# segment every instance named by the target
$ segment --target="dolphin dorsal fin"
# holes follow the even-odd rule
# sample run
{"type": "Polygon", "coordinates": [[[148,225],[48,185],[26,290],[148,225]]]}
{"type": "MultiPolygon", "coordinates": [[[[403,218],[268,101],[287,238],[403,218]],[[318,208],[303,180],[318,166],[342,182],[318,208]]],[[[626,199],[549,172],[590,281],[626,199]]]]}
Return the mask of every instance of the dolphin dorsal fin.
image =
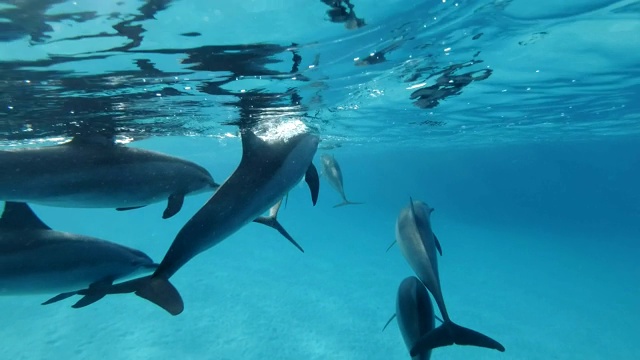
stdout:
{"type": "Polygon", "coordinates": [[[259,152],[262,147],[266,146],[267,143],[256,135],[254,132],[249,129],[245,129],[245,130],[241,132],[242,146],[242,157],[245,158],[250,154],[254,152],[259,152]]]}
{"type": "Polygon", "coordinates": [[[44,223],[32,210],[27,203],[17,202],[5,202],[4,210],[0,219],[0,230],[24,230],[28,229],[51,230],[51,228],[44,223]]]}

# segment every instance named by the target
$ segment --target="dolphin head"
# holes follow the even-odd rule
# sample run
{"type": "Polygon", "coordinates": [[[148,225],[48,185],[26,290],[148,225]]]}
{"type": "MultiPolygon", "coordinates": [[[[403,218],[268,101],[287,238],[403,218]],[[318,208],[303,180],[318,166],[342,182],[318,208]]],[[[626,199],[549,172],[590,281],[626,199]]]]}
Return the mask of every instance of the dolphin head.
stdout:
{"type": "Polygon", "coordinates": [[[131,275],[143,273],[147,273],[156,269],[158,264],[154,263],[152,259],[145,253],[137,249],[129,248],[129,253],[128,264],[130,267],[131,275]]]}
{"type": "Polygon", "coordinates": [[[416,200],[417,201],[413,201],[413,208],[417,216],[423,217],[427,219],[429,219],[431,214],[435,209],[431,207],[426,203],[424,201],[416,200]]]}
{"type": "Polygon", "coordinates": [[[185,193],[197,193],[208,192],[217,189],[220,185],[216,183],[211,175],[204,167],[194,164],[188,169],[189,175],[185,177],[188,181],[184,184],[185,186],[185,193]]]}

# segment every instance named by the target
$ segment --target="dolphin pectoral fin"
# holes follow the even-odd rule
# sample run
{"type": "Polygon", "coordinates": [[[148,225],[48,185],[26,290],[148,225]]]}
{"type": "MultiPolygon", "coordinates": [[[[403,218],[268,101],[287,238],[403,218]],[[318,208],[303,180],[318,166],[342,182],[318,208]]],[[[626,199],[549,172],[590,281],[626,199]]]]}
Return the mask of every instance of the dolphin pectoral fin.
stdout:
{"type": "Polygon", "coordinates": [[[178,213],[181,209],[183,205],[184,201],[184,194],[175,193],[170,195],[168,199],[168,203],[166,209],[164,210],[162,218],[167,219],[173,216],[178,213]]]}
{"type": "Polygon", "coordinates": [[[270,216],[268,217],[259,217],[254,220],[254,222],[262,224],[270,227],[276,230],[302,252],[304,253],[303,249],[290,235],[282,226],[274,216],[270,216]]]}
{"type": "Polygon", "coordinates": [[[344,201],[340,203],[333,206],[335,208],[344,206],[349,205],[355,205],[364,204],[361,202],[353,202],[346,200],[344,200],[344,201]]]}
{"type": "Polygon", "coordinates": [[[396,244],[396,240],[394,240],[388,247],[386,251],[387,252],[396,244]]]}
{"type": "Polygon", "coordinates": [[[147,205],[143,205],[141,206],[125,207],[116,208],[117,211],[125,211],[137,209],[141,208],[146,206],[147,205]]]}
{"type": "Polygon", "coordinates": [[[439,241],[435,234],[433,234],[435,241],[435,245],[440,255],[442,256],[442,249],[439,241]]]}
{"type": "Polygon", "coordinates": [[[410,351],[411,356],[415,356],[431,349],[455,344],[460,345],[468,345],[493,349],[503,352],[506,350],[503,345],[487,336],[478,332],[458,325],[449,320],[420,338],[414,345],[410,351]]]}
{"type": "Polygon", "coordinates": [[[311,192],[312,202],[315,207],[318,198],[320,182],[317,170],[313,164],[311,163],[305,174],[305,181],[309,187],[311,192]]]}
{"type": "Polygon", "coordinates": [[[396,313],[394,313],[386,323],[383,328],[382,331],[383,333],[385,330],[392,321],[392,320],[396,318],[396,313]]]}
{"type": "Polygon", "coordinates": [[[59,294],[42,303],[41,305],[47,305],[66,299],[77,294],[77,291],[72,291],[74,292],[68,292],[59,294]]]}
{"type": "Polygon", "coordinates": [[[184,303],[178,291],[166,278],[159,276],[158,277],[150,276],[132,280],[131,280],[129,285],[136,288],[135,294],[140,297],[150,301],[175,316],[183,312],[184,308],[184,303]]]}

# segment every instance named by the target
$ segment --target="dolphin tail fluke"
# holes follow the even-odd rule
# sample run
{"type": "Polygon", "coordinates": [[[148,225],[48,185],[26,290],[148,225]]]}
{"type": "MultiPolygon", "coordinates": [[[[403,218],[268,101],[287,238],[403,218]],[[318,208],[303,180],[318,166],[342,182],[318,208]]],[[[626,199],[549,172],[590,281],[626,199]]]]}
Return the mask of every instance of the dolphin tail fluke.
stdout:
{"type": "Polygon", "coordinates": [[[304,253],[303,249],[292,237],[284,228],[278,221],[275,216],[263,217],[265,216],[254,219],[256,220],[253,221],[270,227],[276,230],[297,248],[304,253]]]}
{"type": "Polygon", "coordinates": [[[40,305],[48,305],[56,302],[61,301],[77,294],[76,290],[72,292],[68,292],[59,294],[44,302],[40,305]]]}
{"type": "MultiPolygon", "coordinates": [[[[106,296],[106,292],[95,292],[93,293],[88,293],[85,295],[78,301],[73,305],[72,304],[72,308],[81,308],[92,304],[106,296]]],[[[78,292],[78,294],[82,294],[82,292],[78,292]]]]}
{"type": "Polygon", "coordinates": [[[333,206],[335,208],[344,206],[349,205],[354,205],[365,204],[361,202],[354,202],[346,200],[344,200],[344,201],[340,203],[333,206]]]}
{"type": "Polygon", "coordinates": [[[450,321],[446,321],[440,326],[420,338],[412,348],[410,352],[411,356],[415,356],[431,349],[455,344],[460,345],[465,345],[474,346],[497,350],[501,352],[505,351],[504,346],[495,340],[485,335],[478,332],[458,325],[450,321]]]}
{"type": "Polygon", "coordinates": [[[147,300],[159,306],[174,316],[180,314],[184,309],[184,303],[177,289],[165,278],[161,276],[155,276],[151,275],[149,276],[135,279],[113,286],[117,288],[116,292],[133,292],[138,296],[147,300]]]}

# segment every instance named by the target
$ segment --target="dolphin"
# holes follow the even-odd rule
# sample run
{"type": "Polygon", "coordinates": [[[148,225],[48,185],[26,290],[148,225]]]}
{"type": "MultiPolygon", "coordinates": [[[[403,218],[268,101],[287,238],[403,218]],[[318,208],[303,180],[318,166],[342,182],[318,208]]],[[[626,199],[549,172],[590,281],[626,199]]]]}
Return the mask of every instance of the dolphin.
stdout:
{"type": "MultiPolygon", "coordinates": [[[[208,201],[179,231],[161,263],[152,275],[135,279],[113,286],[109,293],[113,294],[134,292],[138,296],[151,301],[173,315],[179,315],[185,308],[179,293],[168,280],[192,258],[218,244],[247,224],[258,219],[278,202],[304,177],[311,191],[312,201],[316,205],[319,189],[319,180],[317,171],[312,162],[319,143],[318,137],[309,133],[301,133],[293,136],[284,141],[270,142],[261,139],[248,129],[241,133],[243,154],[239,165],[229,178],[223,183],[208,201]]],[[[262,223],[279,229],[274,215],[271,220],[257,220],[262,223]]],[[[283,233],[296,247],[301,248],[293,239],[283,233]]]]}
{"type": "MultiPolygon", "coordinates": [[[[397,317],[399,328],[408,351],[410,351],[414,344],[423,336],[427,334],[435,328],[435,320],[437,317],[434,312],[432,302],[427,291],[422,283],[415,276],[411,276],[404,279],[401,283],[398,289],[396,301],[396,312],[389,320],[383,329],[384,330],[393,319],[397,317]]],[[[412,360],[429,360],[431,356],[431,348],[412,356],[412,360]]]]}
{"type": "Polygon", "coordinates": [[[169,218],[178,213],[182,206],[185,195],[211,191],[218,187],[209,172],[201,166],[186,160],[156,152],[119,145],[110,137],[96,135],[94,136],[76,136],[68,143],[53,146],[6,151],[0,151],[0,200],[31,203],[50,206],[85,208],[115,208],[120,211],[138,208],[168,199],[168,204],[163,214],[163,218],[169,218]]]}
{"type": "Polygon", "coordinates": [[[26,203],[6,202],[0,221],[0,295],[18,295],[64,293],[72,295],[86,288],[94,289],[90,299],[99,298],[107,294],[103,291],[114,281],[151,272],[157,268],[156,264],[143,252],[100,239],[53,230],[39,219],[26,203]]]}
{"type": "Polygon", "coordinates": [[[396,223],[396,241],[404,257],[417,276],[433,296],[443,318],[443,324],[419,339],[412,347],[410,351],[412,357],[433,348],[455,344],[462,345],[470,345],[494,349],[502,352],[506,350],[503,345],[485,335],[475,331],[458,325],[453,322],[448,314],[442,294],[437,261],[436,246],[440,248],[439,243],[431,227],[430,218],[433,209],[424,202],[410,200],[410,204],[401,210],[396,223]]]}
{"type": "Polygon", "coordinates": [[[343,178],[341,170],[339,165],[337,161],[333,155],[323,154],[321,156],[322,172],[325,176],[329,182],[332,187],[339,193],[343,201],[341,203],[334,205],[334,208],[346,205],[363,204],[360,202],[352,202],[347,199],[344,192],[343,183],[343,178]]]}

